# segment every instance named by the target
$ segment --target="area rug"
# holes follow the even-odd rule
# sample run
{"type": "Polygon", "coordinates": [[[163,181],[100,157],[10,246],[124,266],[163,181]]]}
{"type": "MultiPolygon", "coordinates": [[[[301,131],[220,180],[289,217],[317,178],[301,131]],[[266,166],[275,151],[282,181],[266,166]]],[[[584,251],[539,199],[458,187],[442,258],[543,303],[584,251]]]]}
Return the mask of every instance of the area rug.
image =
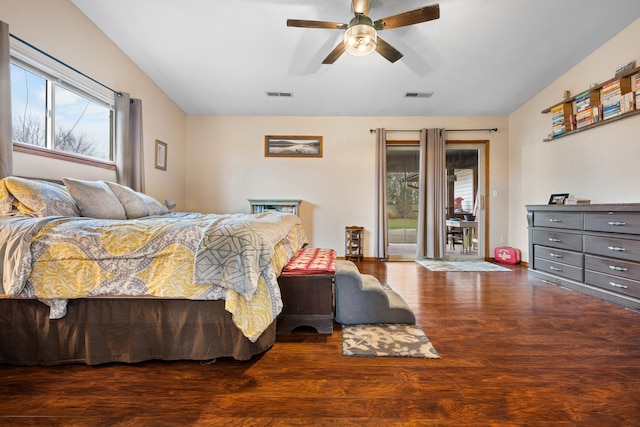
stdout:
{"type": "Polygon", "coordinates": [[[440,359],[439,355],[420,327],[416,325],[400,324],[362,324],[358,325],[342,325],[342,342],[343,356],[378,357],[386,357],[440,359]]]}
{"type": "Polygon", "coordinates": [[[430,260],[416,260],[417,263],[432,271],[445,272],[509,272],[511,270],[502,266],[483,261],[452,261],[430,260]]]}

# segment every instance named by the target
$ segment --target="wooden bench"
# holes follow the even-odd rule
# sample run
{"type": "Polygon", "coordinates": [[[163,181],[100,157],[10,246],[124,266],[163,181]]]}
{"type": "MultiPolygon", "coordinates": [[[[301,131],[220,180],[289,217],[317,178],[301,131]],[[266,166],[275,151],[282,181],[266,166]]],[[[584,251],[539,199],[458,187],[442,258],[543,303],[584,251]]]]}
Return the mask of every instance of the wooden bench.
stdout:
{"type": "Polygon", "coordinates": [[[277,334],[291,333],[294,329],[304,326],[313,327],[319,334],[332,334],[333,330],[334,310],[334,299],[335,251],[331,249],[302,248],[283,269],[278,281],[283,302],[283,309],[277,320],[277,334]]]}

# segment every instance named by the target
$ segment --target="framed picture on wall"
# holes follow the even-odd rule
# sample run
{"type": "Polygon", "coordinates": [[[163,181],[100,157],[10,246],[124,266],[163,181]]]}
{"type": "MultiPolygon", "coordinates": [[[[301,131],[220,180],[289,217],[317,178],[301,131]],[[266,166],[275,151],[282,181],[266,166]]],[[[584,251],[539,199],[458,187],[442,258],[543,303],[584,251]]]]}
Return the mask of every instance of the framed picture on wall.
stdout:
{"type": "Polygon", "coordinates": [[[155,142],[155,168],[160,169],[166,171],[167,167],[167,144],[161,141],[156,139],[155,142]]]}
{"type": "Polygon", "coordinates": [[[553,204],[558,205],[563,205],[565,201],[569,196],[569,194],[567,193],[564,193],[560,194],[552,194],[550,197],[548,204],[551,205],[553,204]]]}
{"type": "Polygon", "coordinates": [[[323,151],[323,136],[290,136],[268,135],[265,138],[265,157],[322,157],[323,151]]]}

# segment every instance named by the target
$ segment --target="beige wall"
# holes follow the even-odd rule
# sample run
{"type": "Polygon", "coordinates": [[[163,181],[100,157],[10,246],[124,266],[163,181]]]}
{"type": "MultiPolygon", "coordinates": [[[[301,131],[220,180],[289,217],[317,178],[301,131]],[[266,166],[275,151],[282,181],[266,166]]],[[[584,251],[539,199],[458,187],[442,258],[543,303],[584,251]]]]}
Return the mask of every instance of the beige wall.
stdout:
{"type": "MultiPolygon", "coordinates": [[[[187,120],[187,164],[186,179],[187,191],[186,206],[188,210],[211,212],[249,212],[248,198],[299,198],[303,200],[300,215],[314,247],[335,248],[340,255],[344,254],[344,226],[357,225],[365,227],[365,257],[373,256],[375,149],[375,135],[370,133],[369,129],[381,127],[389,129],[417,129],[425,127],[442,127],[451,129],[474,128],[499,128],[498,133],[476,132],[448,132],[448,140],[490,140],[490,189],[498,190],[499,197],[490,199],[490,244],[492,248],[498,245],[501,237],[507,234],[507,198],[508,188],[507,117],[246,117],[224,116],[189,116],[187,120]],[[264,158],[264,135],[323,135],[324,153],[322,158],[264,158]]],[[[389,134],[390,139],[418,139],[418,132],[389,134]]]]}
{"type": "MultiPolygon", "coordinates": [[[[8,23],[10,32],[108,86],[116,90],[130,93],[131,97],[142,99],[143,107],[143,133],[145,148],[145,168],[146,192],[162,201],[166,198],[176,201],[179,209],[184,208],[184,195],[186,115],[133,63],[89,20],[69,0],[2,0],[0,19],[8,23]],[[166,172],[154,168],[154,150],[155,138],[168,143],[168,168],[166,172]]],[[[20,153],[14,153],[14,174],[58,179],[65,176],[89,179],[115,179],[115,173],[102,169],[83,166],[68,162],[52,160],[20,153]]]]}
{"type": "MultiPolygon", "coordinates": [[[[589,87],[590,83],[610,79],[617,66],[634,59],[640,63],[640,20],[631,25],[508,117],[261,117],[187,116],[98,29],[67,0],[2,0],[1,19],[9,24],[11,32],[111,87],[143,100],[146,179],[148,193],[160,199],[169,198],[177,201],[179,210],[198,210],[208,212],[249,212],[247,198],[302,198],[301,216],[314,246],[332,247],[343,254],[343,232],[346,225],[363,225],[366,230],[365,256],[373,256],[374,158],[374,136],[368,130],[379,127],[391,129],[417,129],[425,127],[464,128],[500,128],[498,133],[448,133],[449,140],[490,140],[489,221],[490,252],[506,238],[507,244],[520,248],[528,260],[525,204],[545,204],[550,193],[565,192],[592,199],[594,203],[640,201],[640,169],[637,165],[640,149],[637,139],[640,117],[631,118],[548,143],[541,142],[550,130],[550,117],[539,112],[560,100],[566,88],[574,94],[589,87]],[[320,159],[265,158],[263,154],[264,134],[323,135],[325,155],[320,159]],[[167,172],[155,169],[153,155],[155,138],[169,143],[167,172]],[[497,190],[499,197],[490,197],[493,190],[497,190]]],[[[112,172],[15,153],[15,174],[56,178],[63,175],[94,179],[113,179],[112,172]]],[[[412,134],[403,134],[396,139],[410,139],[412,134]]]]}
{"type": "Polygon", "coordinates": [[[632,60],[640,65],[640,20],[637,20],[512,114],[509,118],[509,178],[510,182],[509,205],[509,227],[510,243],[524,251],[523,257],[528,261],[526,211],[525,204],[546,204],[551,193],[571,193],[577,197],[590,198],[592,203],[609,203],[640,202],[640,115],[549,142],[542,142],[552,128],[550,114],[541,114],[542,110],[562,100],[563,90],[569,90],[575,95],[589,88],[590,84],[603,82],[614,76],[616,68],[632,60]]]}

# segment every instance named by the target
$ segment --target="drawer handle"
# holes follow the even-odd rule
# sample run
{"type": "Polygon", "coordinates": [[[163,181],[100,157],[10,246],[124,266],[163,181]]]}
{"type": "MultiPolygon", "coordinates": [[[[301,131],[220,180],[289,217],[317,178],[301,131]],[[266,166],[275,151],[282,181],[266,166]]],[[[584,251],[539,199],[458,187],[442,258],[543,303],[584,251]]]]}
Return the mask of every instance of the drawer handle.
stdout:
{"type": "Polygon", "coordinates": [[[549,221],[549,222],[558,223],[562,222],[561,220],[557,219],[550,218],[549,221]]]}
{"type": "Polygon", "coordinates": [[[628,224],[625,222],[615,221],[612,221],[608,222],[608,225],[615,226],[625,226],[628,224]]]}
{"type": "Polygon", "coordinates": [[[626,272],[627,270],[627,268],[621,267],[610,265],[607,267],[612,270],[622,272],[626,272]]]}
{"type": "Polygon", "coordinates": [[[609,286],[610,284],[612,287],[624,289],[628,289],[628,286],[621,284],[613,282],[609,282],[609,286]]]}
{"type": "Polygon", "coordinates": [[[562,258],[563,256],[561,254],[551,253],[548,255],[551,257],[558,258],[562,258]]]}
{"type": "Polygon", "coordinates": [[[551,266],[550,267],[549,266],[550,270],[556,271],[560,271],[561,273],[562,269],[557,267],[551,266]]]}
{"type": "Polygon", "coordinates": [[[618,252],[622,251],[626,251],[626,249],[624,248],[612,246],[609,246],[608,249],[614,251],[618,251],[618,252]]]}
{"type": "Polygon", "coordinates": [[[548,238],[548,241],[553,242],[561,242],[561,240],[560,239],[552,238],[548,238]]]}

